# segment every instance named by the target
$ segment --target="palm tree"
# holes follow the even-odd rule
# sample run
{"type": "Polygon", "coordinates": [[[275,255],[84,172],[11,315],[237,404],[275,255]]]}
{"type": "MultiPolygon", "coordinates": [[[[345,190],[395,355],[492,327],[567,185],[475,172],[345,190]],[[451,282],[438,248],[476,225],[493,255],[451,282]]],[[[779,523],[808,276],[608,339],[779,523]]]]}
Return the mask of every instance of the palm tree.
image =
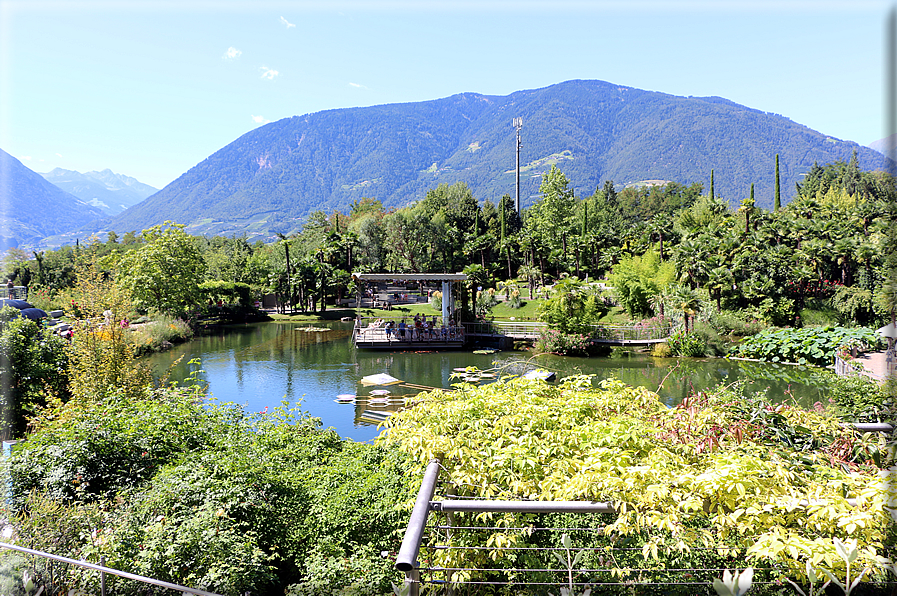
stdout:
{"type": "Polygon", "coordinates": [[[724,289],[731,288],[733,279],[731,271],[726,266],[721,266],[711,269],[708,273],[708,278],[706,286],[711,295],[715,298],[718,312],[721,309],[721,297],[724,289]]]}
{"type": "Polygon", "coordinates": [[[672,288],[669,297],[671,303],[683,316],[684,325],[686,334],[690,331],[689,318],[697,315],[701,310],[702,306],[702,302],[697,292],[686,286],[677,286],[672,288]]]}
{"type": "Polygon", "coordinates": [[[535,282],[539,275],[539,270],[532,266],[524,264],[518,268],[518,277],[526,280],[529,290],[529,294],[530,300],[533,300],[533,296],[535,287],[535,282]]]}
{"type": "Polygon", "coordinates": [[[856,247],[853,237],[844,237],[836,241],[833,248],[837,263],[840,267],[841,271],[841,283],[844,285],[850,285],[850,277],[851,259],[856,247]]]}
{"type": "Polygon", "coordinates": [[[659,255],[661,260],[665,260],[664,243],[665,238],[669,238],[672,231],[672,222],[667,214],[657,213],[647,224],[647,228],[652,238],[657,237],[659,244],[659,255]]]}

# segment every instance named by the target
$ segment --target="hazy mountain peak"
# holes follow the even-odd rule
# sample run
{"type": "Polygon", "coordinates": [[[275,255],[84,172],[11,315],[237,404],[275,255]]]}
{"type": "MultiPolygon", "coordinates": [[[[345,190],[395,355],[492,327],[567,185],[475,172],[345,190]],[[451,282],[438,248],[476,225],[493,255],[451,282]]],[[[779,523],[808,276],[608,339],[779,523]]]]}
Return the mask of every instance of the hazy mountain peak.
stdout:
{"type": "Polygon", "coordinates": [[[137,204],[158,190],[131,177],[118,174],[107,168],[101,171],[91,171],[83,174],[77,171],[54,168],[51,172],[41,174],[44,178],[88,204],[101,210],[107,215],[117,215],[129,207],[137,204]]]}

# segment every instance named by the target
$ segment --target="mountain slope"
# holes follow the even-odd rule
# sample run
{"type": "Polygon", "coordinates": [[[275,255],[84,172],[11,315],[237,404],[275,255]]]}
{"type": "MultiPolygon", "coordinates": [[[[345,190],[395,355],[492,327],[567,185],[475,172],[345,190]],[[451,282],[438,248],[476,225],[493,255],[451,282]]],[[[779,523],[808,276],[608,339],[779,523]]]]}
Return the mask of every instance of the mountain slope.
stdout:
{"type": "Polygon", "coordinates": [[[86,204],[74,196],[58,188],[25,166],[18,160],[0,149],[0,248],[4,249],[17,246],[34,244],[45,237],[78,229],[105,217],[102,212],[86,204]]]}
{"type": "Polygon", "coordinates": [[[108,169],[101,171],[92,171],[83,174],[75,171],[56,168],[49,172],[40,174],[45,179],[63,190],[75,196],[86,203],[103,211],[107,215],[117,215],[129,207],[133,206],[153,194],[158,190],[133,178],[115,173],[108,169]]]}
{"type": "Polygon", "coordinates": [[[883,168],[888,160],[873,150],[829,137],[780,116],[744,107],[722,98],[679,97],[596,81],[570,81],[541,89],[522,91],[502,97],[465,93],[433,101],[325,111],[285,119],[254,129],[215,153],[144,202],[115,218],[111,226],[118,231],[139,230],[169,219],[188,224],[191,233],[245,234],[261,238],[298,229],[304,216],[314,209],[347,209],[353,200],[369,196],[396,207],[423,197],[427,190],[441,183],[466,182],[480,200],[514,193],[515,144],[511,118],[523,117],[521,193],[524,206],[536,200],[541,174],[556,162],[572,182],[578,195],[589,194],[609,179],[619,187],[646,179],[709,183],[710,169],[715,169],[715,192],[735,205],[747,195],[750,184],[755,183],[758,206],[772,205],[775,155],[779,153],[783,196],[787,200],[794,196],[795,184],[813,164],[847,159],[856,148],[863,169],[883,168]]]}

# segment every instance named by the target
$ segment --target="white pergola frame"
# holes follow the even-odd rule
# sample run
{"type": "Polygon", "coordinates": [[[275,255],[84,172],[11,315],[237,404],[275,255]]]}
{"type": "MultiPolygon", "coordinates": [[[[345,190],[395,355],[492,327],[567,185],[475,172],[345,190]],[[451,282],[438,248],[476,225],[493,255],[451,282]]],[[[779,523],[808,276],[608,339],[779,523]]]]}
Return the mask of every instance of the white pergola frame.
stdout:
{"type": "MultiPolygon", "coordinates": [[[[386,282],[395,280],[406,281],[440,281],[442,285],[442,315],[443,321],[449,321],[449,312],[454,312],[454,301],[452,293],[452,283],[467,281],[468,277],[465,273],[360,273],[356,272],[351,275],[357,281],[386,282]]],[[[360,295],[356,303],[360,305],[360,295]]]]}

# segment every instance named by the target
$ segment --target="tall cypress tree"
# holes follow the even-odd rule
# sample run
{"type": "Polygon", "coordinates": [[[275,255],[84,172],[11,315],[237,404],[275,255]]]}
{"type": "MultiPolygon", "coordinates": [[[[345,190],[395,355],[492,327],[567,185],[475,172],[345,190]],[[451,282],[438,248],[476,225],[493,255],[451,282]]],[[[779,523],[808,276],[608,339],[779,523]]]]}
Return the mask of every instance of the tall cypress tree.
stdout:
{"type": "Polygon", "coordinates": [[[778,211],[781,207],[780,181],[779,160],[779,156],[780,155],[776,154],[775,167],[775,188],[774,207],[774,211],[778,211]]]}
{"type": "Polygon", "coordinates": [[[713,200],[715,196],[714,181],[714,171],[715,170],[711,169],[710,191],[710,196],[711,200],[713,200]]]}
{"type": "Polygon", "coordinates": [[[587,235],[588,221],[588,199],[585,199],[582,204],[583,210],[581,230],[581,237],[584,241],[587,235]]]}
{"type": "Polygon", "coordinates": [[[755,198],[754,189],[754,183],[751,183],[750,190],[750,199],[753,204],[755,198]]]}
{"type": "Polygon", "coordinates": [[[503,197],[499,204],[500,206],[500,240],[501,246],[504,246],[506,237],[506,229],[505,206],[505,202],[503,197]]]}

